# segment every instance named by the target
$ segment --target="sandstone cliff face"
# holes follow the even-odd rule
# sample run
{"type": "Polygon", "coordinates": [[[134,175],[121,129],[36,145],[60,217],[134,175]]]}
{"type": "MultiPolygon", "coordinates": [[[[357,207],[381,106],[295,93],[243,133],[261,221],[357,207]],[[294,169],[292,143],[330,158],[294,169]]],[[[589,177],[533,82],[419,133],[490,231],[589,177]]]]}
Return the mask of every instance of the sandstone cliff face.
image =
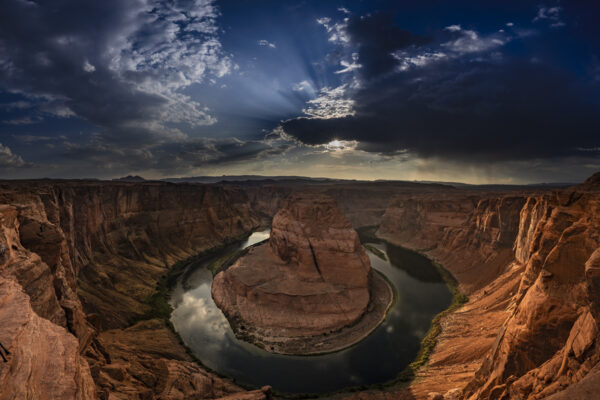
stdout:
{"type": "Polygon", "coordinates": [[[387,209],[377,234],[381,237],[414,249],[427,251],[428,255],[437,260],[451,271],[466,292],[472,292],[497,278],[513,257],[512,246],[519,231],[520,211],[526,200],[526,196],[519,196],[500,194],[461,193],[442,195],[407,195],[396,198],[387,209]]]}
{"type": "Polygon", "coordinates": [[[283,261],[294,266],[296,274],[310,281],[323,281],[331,284],[366,289],[370,267],[368,257],[360,242],[359,237],[333,199],[327,196],[312,195],[306,196],[300,194],[292,196],[285,202],[282,208],[274,217],[269,241],[269,245],[273,253],[283,261]]]}
{"type": "Polygon", "coordinates": [[[0,342],[10,353],[7,364],[0,362],[0,399],[34,398],[39,399],[95,399],[95,388],[87,362],[79,353],[80,344],[76,338],[65,329],[66,317],[54,290],[53,282],[60,288],[63,283],[60,275],[55,280],[49,267],[40,257],[24,248],[19,241],[18,228],[18,210],[14,206],[0,205],[0,342]],[[27,285],[27,294],[23,289],[22,285],[27,285]]]}
{"type": "Polygon", "coordinates": [[[261,331],[263,335],[277,337],[313,336],[334,331],[357,321],[364,313],[369,302],[370,263],[357,235],[337,206],[334,200],[327,196],[313,194],[309,195],[292,195],[274,217],[269,243],[252,249],[232,266],[216,276],[213,282],[212,293],[216,303],[230,318],[241,324],[246,324],[261,331]]]}
{"type": "Polygon", "coordinates": [[[95,386],[86,360],[78,352],[79,343],[76,338],[65,329],[39,316],[33,311],[29,298],[18,283],[3,274],[0,278],[0,343],[10,351],[7,364],[2,362],[0,372],[0,399],[38,399],[42,400],[65,399],[95,399],[95,386]]]}
{"type": "Polygon", "coordinates": [[[154,285],[172,264],[204,250],[219,246],[251,231],[259,223],[247,204],[247,198],[242,192],[209,186],[152,184],[136,185],[122,185],[84,186],[79,185],[57,188],[45,198],[45,204],[67,236],[72,260],[79,278],[79,293],[87,312],[95,314],[93,321],[99,329],[125,327],[131,319],[144,313],[147,307],[142,303],[154,290],[154,285]]]}
{"type": "Polygon", "coordinates": [[[447,185],[433,184],[424,184],[408,182],[355,182],[295,183],[275,183],[263,182],[259,184],[255,183],[233,185],[247,193],[252,209],[262,215],[266,223],[270,223],[272,218],[281,207],[286,199],[293,193],[302,193],[323,194],[335,199],[339,207],[354,228],[379,225],[391,199],[402,194],[407,194],[424,193],[422,194],[457,192],[457,189],[447,185]]]}
{"type": "Polygon", "coordinates": [[[400,196],[388,207],[378,234],[399,244],[423,250],[439,261],[455,275],[464,290],[471,294],[471,300],[457,312],[446,319],[443,333],[429,365],[422,373],[422,379],[413,385],[412,396],[424,397],[437,386],[443,392],[454,386],[462,399],[541,399],[581,380],[600,360],[600,350],[597,342],[598,328],[600,244],[600,194],[589,182],[584,186],[562,192],[509,194],[476,193],[440,198],[415,195],[400,196]],[[427,369],[442,371],[446,374],[447,384],[439,386],[440,376],[428,376],[427,369]],[[465,387],[464,370],[473,370],[473,365],[477,366],[476,377],[465,387]],[[486,320],[486,327],[465,319],[461,315],[486,320]],[[460,345],[462,335],[471,340],[460,345]],[[444,358],[440,356],[447,353],[453,357],[444,358]]]}
{"type": "Polygon", "coordinates": [[[101,332],[97,339],[98,359],[89,363],[98,386],[105,389],[110,399],[129,399],[135,396],[142,398],[154,398],[164,400],[191,399],[219,399],[225,397],[233,399],[261,400],[266,399],[269,393],[269,388],[244,393],[234,384],[228,380],[220,378],[206,371],[196,363],[179,343],[179,339],[161,320],[147,320],[126,329],[115,329],[101,332]]]}
{"type": "MultiPolygon", "coordinates": [[[[2,305],[3,326],[27,326],[30,333],[18,329],[0,331],[0,341],[13,353],[2,370],[2,397],[21,398],[29,386],[34,398],[47,398],[36,393],[48,393],[48,398],[150,398],[179,399],[194,397],[213,398],[238,393],[241,389],[204,371],[189,359],[181,357],[183,350],[176,340],[166,343],[172,348],[160,357],[144,348],[140,339],[155,340],[154,336],[133,334],[142,348],[132,350],[127,362],[112,363],[124,352],[108,345],[96,334],[108,328],[125,328],[131,319],[147,312],[145,301],[154,291],[156,284],[172,264],[204,250],[219,246],[247,233],[257,226],[259,220],[250,209],[246,195],[238,190],[198,185],[140,184],[72,182],[14,182],[0,185],[0,278],[12,283],[6,291],[6,304],[16,301],[12,293],[24,288],[16,304],[27,312],[23,315],[2,305]]],[[[160,337],[171,333],[164,328],[148,330],[160,337]]],[[[264,399],[266,391],[260,391],[251,396],[264,399]]]]}
{"type": "Polygon", "coordinates": [[[565,192],[530,200],[520,213],[526,222],[521,227],[524,233],[518,237],[529,237],[529,240],[517,241],[515,248],[518,261],[526,265],[519,289],[513,298],[514,310],[501,328],[496,342],[473,383],[465,391],[473,398],[543,398],[581,380],[600,359],[600,349],[597,342],[598,333],[597,294],[599,289],[596,272],[599,264],[598,250],[600,246],[600,196],[596,194],[571,192],[565,192]]]}

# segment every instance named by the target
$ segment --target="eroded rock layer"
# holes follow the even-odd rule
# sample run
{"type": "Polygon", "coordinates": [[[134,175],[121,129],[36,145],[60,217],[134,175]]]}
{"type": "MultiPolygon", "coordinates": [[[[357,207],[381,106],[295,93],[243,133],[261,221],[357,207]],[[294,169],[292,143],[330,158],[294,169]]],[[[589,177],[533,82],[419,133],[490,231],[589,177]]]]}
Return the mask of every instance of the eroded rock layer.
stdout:
{"type": "MultiPolygon", "coordinates": [[[[421,250],[451,271],[469,297],[469,302],[441,322],[442,332],[427,366],[417,371],[418,378],[407,387],[395,387],[342,397],[393,399],[463,398],[478,399],[587,399],[596,394],[600,375],[599,325],[600,317],[600,174],[577,187],[564,190],[505,190],[500,192],[392,182],[366,183],[215,185],[175,185],[160,183],[118,183],[75,181],[0,182],[0,341],[10,352],[5,363],[0,360],[0,398],[125,399],[266,398],[268,390],[246,392],[230,382],[207,372],[193,362],[162,321],[152,320],[130,324],[150,309],[146,301],[173,263],[199,252],[218,247],[247,233],[271,217],[289,195],[297,190],[328,194],[336,199],[354,227],[381,224],[377,235],[399,245],[421,250]]],[[[310,260],[308,250],[272,252],[270,244],[263,247],[277,260],[310,260]]],[[[290,224],[274,236],[302,244],[298,228],[290,224]]],[[[308,280],[320,275],[308,268],[302,272],[308,280]]]]}
{"type": "MultiPolygon", "coordinates": [[[[202,251],[220,246],[246,234],[257,226],[258,220],[249,207],[247,197],[240,190],[199,185],[175,185],[159,183],[135,184],[97,182],[42,182],[0,183],[0,341],[10,353],[5,364],[0,360],[0,399],[30,398],[34,399],[159,399],[218,398],[243,392],[241,388],[202,369],[185,352],[179,341],[160,321],[146,321],[125,329],[150,309],[147,300],[172,264],[202,251]],[[112,335],[102,332],[110,327],[112,335]]],[[[249,399],[266,398],[266,390],[244,394],[249,399]]]]}
{"type": "Polygon", "coordinates": [[[580,186],[560,191],[537,193],[461,193],[443,196],[413,195],[398,196],[389,205],[377,235],[399,244],[421,250],[450,270],[470,297],[470,301],[442,322],[443,329],[436,348],[427,367],[419,371],[417,380],[408,388],[363,394],[361,398],[541,399],[554,394],[554,398],[584,398],[597,380],[598,363],[600,359],[599,322],[600,218],[600,188],[595,177],[580,186]],[[568,394],[559,394],[568,387],[568,394]]]}
{"type": "Polygon", "coordinates": [[[370,301],[369,286],[371,272],[369,259],[357,235],[332,198],[324,195],[292,195],[273,218],[272,231],[268,243],[253,248],[230,267],[216,275],[212,288],[213,297],[216,303],[234,323],[238,330],[259,332],[263,342],[295,337],[307,337],[330,333],[359,320],[366,311],[370,301]]]}

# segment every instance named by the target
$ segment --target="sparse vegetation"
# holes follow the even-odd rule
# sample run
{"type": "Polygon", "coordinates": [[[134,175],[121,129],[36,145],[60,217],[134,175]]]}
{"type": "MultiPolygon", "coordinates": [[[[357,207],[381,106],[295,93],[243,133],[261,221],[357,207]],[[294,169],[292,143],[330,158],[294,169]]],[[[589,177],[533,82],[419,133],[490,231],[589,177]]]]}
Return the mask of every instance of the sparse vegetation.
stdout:
{"type": "Polygon", "coordinates": [[[179,276],[183,273],[186,267],[192,262],[196,260],[198,256],[194,256],[187,260],[176,263],[172,266],[168,273],[161,278],[157,284],[157,289],[145,302],[150,308],[146,313],[139,317],[134,319],[131,323],[132,325],[140,321],[152,319],[159,319],[163,320],[170,325],[170,317],[173,310],[169,302],[169,292],[179,276]]]}
{"type": "Polygon", "coordinates": [[[230,259],[235,256],[238,251],[231,251],[220,257],[212,262],[211,263],[208,267],[214,277],[217,273],[218,273],[223,265],[230,259]]]}
{"type": "MultiPolygon", "coordinates": [[[[441,325],[442,319],[456,310],[468,301],[468,297],[458,289],[458,284],[451,274],[436,262],[432,262],[454,297],[450,306],[433,318],[430,329],[422,340],[420,349],[415,360],[410,364],[393,380],[378,384],[350,387],[337,391],[326,393],[301,393],[291,394],[274,391],[273,393],[276,397],[291,399],[329,397],[337,393],[347,393],[375,389],[384,390],[392,386],[407,384],[413,380],[418,370],[427,363],[437,343],[438,337],[442,330],[441,325]]],[[[171,314],[173,310],[169,302],[169,294],[170,290],[189,264],[216,254],[225,247],[219,247],[174,264],[166,275],[158,282],[156,291],[145,301],[151,309],[131,323],[133,324],[143,320],[154,319],[161,319],[177,335],[170,321],[171,314]]],[[[213,259],[207,267],[214,276],[221,268],[234,262],[245,251],[229,251],[220,257],[213,259]]],[[[368,241],[385,242],[375,236],[376,227],[357,228],[362,241],[368,241]]],[[[208,371],[222,377],[226,377],[203,364],[179,337],[180,343],[193,360],[208,371]]],[[[386,254],[370,244],[364,244],[365,248],[381,259],[387,261],[386,254]]],[[[232,381],[246,389],[252,390],[258,388],[250,385],[232,381]]],[[[394,288],[394,303],[397,295],[394,288]]],[[[383,278],[387,280],[386,276],[381,274],[383,278]]]]}
{"type": "Polygon", "coordinates": [[[384,252],[378,249],[372,245],[370,244],[364,244],[363,246],[370,252],[379,258],[385,261],[387,261],[387,258],[384,252]]]}
{"type": "Polygon", "coordinates": [[[456,281],[450,273],[439,264],[432,261],[432,262],[449,288],[453,296],[453,300],[451,304],[447,309],[436,315],[433,319],[429,330],[421,342],[421,346],[416,358],[406,369],[402,371],[392,383],[405,382],[411,381],[414,377],[418,369],[426,364],[437,343],[438,337],[441,332],[441,323],[442,319],[459,308],[469,300],[467,295],[461,292],[456,281]]]}

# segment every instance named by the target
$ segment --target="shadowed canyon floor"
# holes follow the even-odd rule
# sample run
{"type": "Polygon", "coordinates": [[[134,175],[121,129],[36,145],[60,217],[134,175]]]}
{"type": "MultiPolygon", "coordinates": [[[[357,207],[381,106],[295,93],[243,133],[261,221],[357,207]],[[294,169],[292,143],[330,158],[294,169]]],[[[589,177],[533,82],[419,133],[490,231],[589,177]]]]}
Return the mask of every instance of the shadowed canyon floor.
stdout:
{"type": "Polygon", "coordinates": [[[526,188],[500,190],[393,182],[369,183],[354,182],[302,183],[234,183],[210,185],[68,181],[20,181],[0,183],[0,342],[11,352],[6,363],[0,363],[0,398],[153,399],[257,399],[269,397],[269,388],[247,391],[228,379],[213,374],[194,361],[162,319],[154,319],[153,294],[174,263],[231,243],[270,221],[291,193],[326,194],[334,198],[354,228],[378,225],[377,236],[393,243],[421,251],[451,272],[470,301],[440,321],[441,330],[434,351],[410,384],[336,395],[343,398],[422,399],[432,398],[497,399],[584,399],[598,383],[600,299],[600,175],[593,176],[585,184],[561,190],[526,188]]]}

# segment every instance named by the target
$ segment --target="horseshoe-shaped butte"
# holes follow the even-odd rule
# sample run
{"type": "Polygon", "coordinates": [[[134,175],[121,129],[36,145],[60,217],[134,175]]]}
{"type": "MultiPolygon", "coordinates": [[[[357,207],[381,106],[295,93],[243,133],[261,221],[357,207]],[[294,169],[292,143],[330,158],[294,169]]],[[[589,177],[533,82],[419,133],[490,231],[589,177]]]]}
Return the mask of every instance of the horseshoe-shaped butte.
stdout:
{"type": "Polygon", "coordinates": [[[215,302],[228,318],[237,336],[260,346],[271,352],[286,354],[311,354],[335,351],[354,344],[372,332],[384,318],[393,298],[392,290],[384,279],[371,268],[369,258],[360,242],[358,235],[332,198],[321,194],[296,194],[286,200],[273,219],[271,235],[268,242],[251,248],[231,266],[215,276],[212,287],[212,294],[215,302]]]}

